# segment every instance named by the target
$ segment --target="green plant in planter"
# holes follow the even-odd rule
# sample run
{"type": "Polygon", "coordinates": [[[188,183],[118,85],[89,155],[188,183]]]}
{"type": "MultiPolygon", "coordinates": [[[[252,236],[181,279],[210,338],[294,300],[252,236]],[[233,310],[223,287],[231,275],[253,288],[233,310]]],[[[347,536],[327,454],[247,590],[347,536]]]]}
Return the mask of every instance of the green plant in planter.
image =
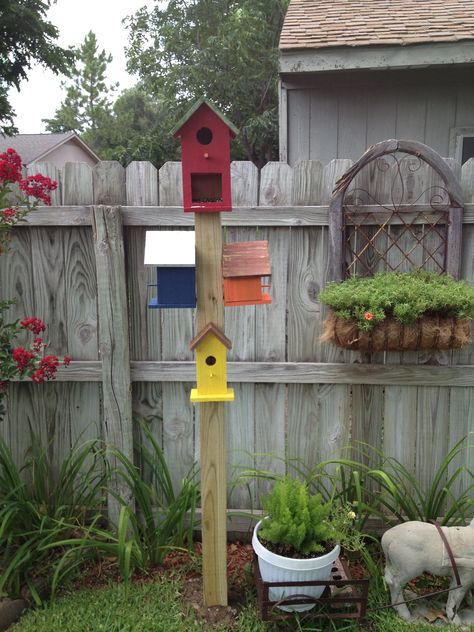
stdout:
{"type": "Polygon", "coordinates": [[[311,494],[306,483],[288,476],[277,481],[271,493],[263,499],[263,506],[268,516],[262,523],[258,534],[259,538],[271,543],[286,546],[298,553],[305,555],[316,554],[325,552],[328,546],[334,547],[337,543],[349,550],[360,550],[363,546],[362,536],[354,527],[355,514],[349,505],[340,505],[335,508],[331,502],[324,502],[321,493],[311,494]]]}
{"type": "Polygon", "coordinates": [[[338,318],[349,320],[354,318],[360,331],[369,331],[386,319],[392,318],[405,324],[412,323],[422,317],[436,315],[447,318],[470,319],[474,318],[474,288],[464,281],[456,281],[448,276],[425,271],[403,273],[389,272],[380,273],[370,277],[352,277],[340,283],[331,282],[319,293],[319,300],[330,307],[338,318]]]}

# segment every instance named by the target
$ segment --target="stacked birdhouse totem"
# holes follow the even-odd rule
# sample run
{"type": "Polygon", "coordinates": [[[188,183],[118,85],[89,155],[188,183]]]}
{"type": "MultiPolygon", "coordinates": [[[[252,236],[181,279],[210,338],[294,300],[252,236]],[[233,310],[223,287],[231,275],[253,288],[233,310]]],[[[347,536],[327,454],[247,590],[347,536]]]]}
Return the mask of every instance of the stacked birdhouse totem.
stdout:
{"type": "MultiPolygon", "coordinates": [[[[232,123],[207,100],[199,99],[173,130],[173,137],[180,137],[182,154],[183,211],[199,214],[232,212],[230,161],[230,140],[235,137],[237,130],[232,123]]],[[[157,294],[149,303],[149,308],[169,308],[196,307],[196,267],[194,253],[194,231],[161,231],[146,233],[145,264],[156,266],[157,284],[157,294]]],[[[264,285],[262,279],[271,276],[271,271],[267,240],[223,244],[221,262],[222,293],[224,305],[229,307],[272,303],[269,294],[263,291],[269,285],[264,285]]],[[[190,343],[190,348],[196,351],[197,387],[191,391],[191,402],[233,401],[233,390],[228,388],[226,382],[226,349],[231,349],[231,343],[219,325],[213,322],[206,322],[190,343]]]]}
{"type": "Polygon", "coordinates": [[[157,308],[196,307],[196,336],[189,342],[196,355],[196,387],[191,390],[190,398],[193,403],[199,404],[203,566],[203,593],[205,606],[227,605],[226,495],[227,489],[225,452],[226,448],[224,402],[234,401],[234,391],[227,386],[227,351],[233,346],[224,333],[224,306],[270,304],[271,298],[264,290],[262,279],[271,275],[267,241],[222,244],[221,212],[232,212],[230,156],[230,142],[238,131],[213,105],[201,98],[174,128],[173,135],[180,138],[182,154],[183,207],[185,213],[194,213],[195,230],[146,233],[146,263],[157,267],[157,294],[148,307],[157,308]],[[194,240],[195,257],[190,252],[192,247],[189,240],[194,240]]]}

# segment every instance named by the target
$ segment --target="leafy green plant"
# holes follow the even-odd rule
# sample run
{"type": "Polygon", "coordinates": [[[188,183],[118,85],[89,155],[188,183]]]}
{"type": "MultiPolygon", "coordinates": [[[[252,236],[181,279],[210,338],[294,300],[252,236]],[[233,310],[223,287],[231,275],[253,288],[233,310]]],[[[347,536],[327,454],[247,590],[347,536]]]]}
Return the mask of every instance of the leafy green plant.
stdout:
{"type": "Polygon", "coordinates": [[[334,545],[339,543],[353,550],[362,547],[362,542],[353,528],[353,521],[356,515],[346,506],[335,506],[330,502],[324,502],[321,493],[310,494],[306,483],[288,476],[277,481],[271,493],[263,499],[263,506],[268,516],[262,523],[259,533],[260,538],[275,544],[288,545],[296,551],[306,555],[313,553],[323,552],[326,544],[334,545]]]}
{"type": "Polygon", "coordinates": [[[141,423],[142,430],[147,446],[143,441],[140,447],[142,462],[149,474],[150,482],[144,480],[139,470],[130,460],[117,450],[112,450],[112,454],[116,457],[121,466],[117,473],[123,478],[135,501],[135,508],[130,507],[125,498],[117,497],[122,504],[122,513],[117,534],[122,534],[122,540],[117,542],[119,549],[130,546],[133,553],[132,559],[139,567],[144,568],[160,563],[171,548],[189,546],[192,542],[192,531],[196,527],[195,512],[199,496],[196,472],[194,467],[182,481],[180,489],[175,492],[170,472],[161,448],[145,423],[141,423]],[[125,536],[130,530],[131,536],[125,536]]]}
{"type": "MultiPolygon", "coordinates": [[[[365,532],[368,518],[379,517],[389,523],[411,520],[429,521],[435,519],[440,520],[443,525],[450,526],[469,523],[474,514],[474,472],[466,465],[468,452],[474,448],[466,435],[449,450],[429,481],[423,483],[402,462],[367,444],[357,442],[357,450],[361,459],[339,457],[318,463],[312,467],[308,467],[299,459],[291,458],[281,459],[285,464],[285,469],[306,482],[310,494],[320,493],[324,502],[331,502],[332,506],[347,506],[356,513],[354,525],[356,531],[365,532]]],[[[274,483],[283,477],[272,471],[241,468],[234,480],[233,486],[244,486],[251,491],[249,480],[256,479],[268,480],[274,483]]],[[[353,454],[355,446],[348,446],[347,451],[353,454]]]]}
{"type": "Polygon", "coordinates": [[[435,314],[446,317],[469,318],[474,317],[474,288],[464,281],[456,281],[449,276],[423,271],[402,273],[390,272],[379,273],[371,277],[352,277],[340,283],[330,283],[319,293],[319,300],[330,307],[338,317],[345,319],[355,319],[360,330],[368,331],[388,318],[393,318],[403,323],[410,323],[422,317],[435,314]]]}
{"type": "Polygon", "coordinates": [[[192,542],[192,533],[196,526],[195,511],[199,496],[198,486],[194,469],[184,479],[179,490],[174,490],[170,473],[163,452],[144,421],[139,421],[144,440],[139,448],[141,452],[142,467],[147,470],[149,480],[144,480],[140,469],[115,447],[108,450],[118,464],[113,476],[120,476],[124,481],[132,499],[132,503],[115,492],[111,486],[108,491],[114,495],[122,505],[117,525],[112,525],[108,528],[101,528],[98,524],[94,524],[78,539],[70,538],[56,543],[62,546],[73,547],[75,552],[86,551],[95,551],[97,555],[116,558],[120,572],[127,585],[134,569],[138,568],[145,570],[161,563],[166,554],[172,549],[191,546],[192,542]]]}
{"type": "Polygon", "coordinates": [[[71,451],[62,462],[58,473],[54,475],[45,448],[34,442],[25,465],[21,468],[16,465],[10,451],[4,442],[0,439],[0,593],[18,597],[26,586],[36,603],[42,602],[41,592],[48,594],[56,589],[84,560],[84,556],[72,552],[90,520],[94,524],[101,516],[100,510],[105,472],[102,451],[97,441],[89,441],[71,451]],[[66,539],[71,539],[71,545],[58,544],[66,539]]]}
{"type": "Polygon", "coordinates": [[[356,487],[357,493],[352,495],[351,499],[358,515],[379,516],[388,522],[401,522],[409,520],[418,520],[423,521],[440,520],[441,524],[448,526],[465,524],[471,520],[474,513],[474,474],[471,469],[461,463],[466,460],[466,452],[473,448],[468,443],[468,437],[464,437],[450,449],[427,484],[422,484],[412,472],[397,459],[386,455],[381,451],[366,444],[359,444],[365,453],[365,462],[377,461],[379,465],[374,468],[361,461],[339,458],[317,465],[309,479],[319,477],[321,471],[331,466],[336,466],[338,479],[347,483],[341,489],[350,494],[351,486],[348,481],[361,481],[356,487]]]}

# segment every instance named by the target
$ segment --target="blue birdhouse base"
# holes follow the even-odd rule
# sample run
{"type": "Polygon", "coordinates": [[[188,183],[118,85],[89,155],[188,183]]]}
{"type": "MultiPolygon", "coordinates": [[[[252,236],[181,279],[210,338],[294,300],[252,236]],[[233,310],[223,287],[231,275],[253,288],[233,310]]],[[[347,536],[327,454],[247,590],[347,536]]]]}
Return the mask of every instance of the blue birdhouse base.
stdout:
{"type": "Polygon", "coordinates": [[[149,308],[196,308],[195,272],[195,267],[157,267],[157,284],[151,287],[157,287],[157,297],[151,299],[148,305],[149,308]]]}

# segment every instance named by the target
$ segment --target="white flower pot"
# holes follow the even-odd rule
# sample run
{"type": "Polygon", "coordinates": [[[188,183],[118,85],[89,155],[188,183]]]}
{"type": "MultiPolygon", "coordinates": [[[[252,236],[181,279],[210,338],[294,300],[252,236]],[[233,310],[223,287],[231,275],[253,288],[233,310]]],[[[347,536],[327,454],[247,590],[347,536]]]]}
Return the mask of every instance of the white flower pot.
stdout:
{"type": "MultiPolygon", "coordinates": [[[[262,523],[262,520],[255,526],[252,539],[252,546],[258,558],[260,573],[263,581],[272,582],[288,581],[292,582],[307,581],[324,581],[329,580],[333,564],[340,552],[340,546],[336,545],[333,550],[326,554],[307,559],[300,559],[290,558],[278,555],[265,548],[258,538],[258,531],[262,523]]],[[[289,587],[278,587],[269,589],[269,597],[271,601],[278,601],[293,595],[306,595],[313,598],[317,598],[321,596],[325,586],[301,586],[289,587]]],[[[278,606],[281,610],[302,612],[312,609],[315,604],[297,604],[293,606],[287,605],[278,606]]]]}

